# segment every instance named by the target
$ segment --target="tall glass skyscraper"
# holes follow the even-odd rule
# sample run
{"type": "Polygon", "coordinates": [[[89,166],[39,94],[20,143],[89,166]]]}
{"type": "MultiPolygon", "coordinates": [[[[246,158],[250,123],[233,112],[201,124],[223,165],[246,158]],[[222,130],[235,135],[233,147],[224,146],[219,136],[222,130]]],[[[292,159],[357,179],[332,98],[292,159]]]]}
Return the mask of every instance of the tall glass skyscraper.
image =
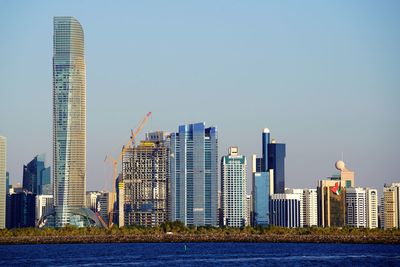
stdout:
{"type": "Polygon", "coordinates": [[[54,181],[53,185],[54,193],[55,219],[55,226],[61,227],[73,222],[77,218],[71,218],[73,214],[74,209],[85,207],[86,177],[86,73],[84,57],[84,37],[83,30],[79,22],[74,17],[54,17],[54,24],[53,47],[53,161],[53,173],[54,181]]]}
{"type": "Polygon", "coordinates": [[[45,155],[43,154],[41,155],[35,156],[35,158],[26,165],[24,165],[23,170],[23,187],[24,189],[37,195],[51,195],[52,193],[51,186],[50,167],[45,168],[45,155]]]}
{"type": "Polygon", "coordinates": [[[179,126],[179,132],[171,134],[170,143],[170,173],[171,177],[170,190],[170,197],[171,221],[179,220],[186,225],[193,225],[197,226],[208,225],[217,226],[218,222],[217,216],[218,200],[218,145],[217,130],[215,127],[205,128],[205,123],[198,123],[194,124],[184,125],[179,126]]]}
{"type": "Polygon", "coordinates": [[[274,170],[274,182],[273,180],[274,193],[284,193],[285,191],[285,164],[286,148],[285,144],[281,143],[277,143],[273,139],[272,142],[268,144],[268,168],[274,170]]]}

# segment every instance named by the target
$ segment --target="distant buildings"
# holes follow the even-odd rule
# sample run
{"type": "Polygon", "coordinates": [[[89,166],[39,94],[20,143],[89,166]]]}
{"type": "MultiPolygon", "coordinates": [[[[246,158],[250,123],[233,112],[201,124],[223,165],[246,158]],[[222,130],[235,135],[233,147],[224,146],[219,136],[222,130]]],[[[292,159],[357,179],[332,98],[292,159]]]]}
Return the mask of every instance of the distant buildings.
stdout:
{"type": "Polygon", "coordinates": [[[128,149],[124,155],[122,165],[122,178],[124,185],[124,225],[133,225],[156,226],[168,220],[168,206],[167,199],[169,175],[169,150],[166,144],[166,136],[161,132],[147,134],[147,140],[141,141],[138,146],[128,149]]]}
{"type": "Polygon", "coordinates": [[[23,167],[23,188],[28,191],[38,195],[52,195],[51,180],[50,171],[50,167],[45,168],[45,155],[44,154],[36,156],[33,160],[23,167]]]}
{"type": "Polygon", "coordinates": [[[247,204],[247,184],[246,169],[247,165],[246,158],[243,156],[238,154],[238,147],[230,147],[228,155],[221,158],[221,183],[222,199],[223,221],[223,226],[234,227],[242,227],[246,226],[247,204]]]}
{"type": "Polygon", "coordinates": [[[317,190],[315,189],[304,189],[303,192],[303,226],[306,227],[310,227],[317,226],[318,224],[318,215],[317,190]]]}
{"type": "Polygon", "coordinates": [[[6,139],[4,136],[0,136],[0,229],[4,229],[6,226],[6,197],[7,193],[6,184],[6,154],[7,148],[6,139]]]}
{"type": "Polygon", "coordinates": [[[97,212],[98,210],[98,198],[101,194],[101,192],[99,191],[87,191],[86,194],[86,207],[90,209],[94,212],[97,212]]]}
{"type": "Polygon", "coordinates": [[[101,192],[101,193],[98,197],[97,207],[97,211],[107,225],[110,225],[110,214],[114,209],[115,197],[115,193],[113,192],[101,192]]]}
{"type": "Polygon", "coordinates": [[[301,227],[301,220],[302,222],[301,213],[301,208],[302,196],[299,194],[295,194],[286,193],[282,194],[275,194],[271,195],[270,213],[271,215],[271,224],[277,226],[290,228],[301,227]]]}
{"type": "Polygon", "coordinates": [[[170,169],[171,181],[170,185],[171,221],[177,220],[182,222],[186,225],[200,226],[204,225],[217,226],[218,222],[217,208],[218,206],[218,144],[217,129],[213,127],[206,128],[204,123],[194,123],[196,124],[183,125],[179,126],[179,132],[171,134],[170,147],[171,151],[170,164],[170,169]]]}
{"type": "Polygon", "coordinates": [[[286,148],[285,144],[280,143],[276,143],[274,139],[272,139],[272,142],[268,144],[268,168],[264,170],[273,169],[273,191],[276,195],[276,193],[284,193],[285,187],[285,166],[286,148]]]}

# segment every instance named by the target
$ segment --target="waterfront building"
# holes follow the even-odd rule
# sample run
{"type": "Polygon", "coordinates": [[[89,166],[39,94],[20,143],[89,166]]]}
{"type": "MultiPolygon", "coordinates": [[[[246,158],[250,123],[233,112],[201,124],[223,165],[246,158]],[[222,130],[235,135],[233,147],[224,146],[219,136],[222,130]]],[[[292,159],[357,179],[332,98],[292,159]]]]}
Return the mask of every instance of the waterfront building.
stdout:
{"type": "Polygon", "coordinates": [[[35,204],[35,224],[37,227],[39,222],[41,218],[41,217],[51,210],[53,209],[53,196],[51,195],[36,195],[35,204]]]}
{"type": "Polygon", "coordinates": [[[54,18],[53,53],[53,174],[54,210],[45,215],[44,221],[50,226],[63,227],[67,225],[85,226],[92,225],[99,225],[99,221],[92,210],[85,208],[86,176],[86,72],[84,52],[84,35],[82,27],[76,19],[68,16],[54,18]]]}
{"type": "Polygon", "coordinates": [[[324,180],[320,180],[318,183],[317,193],[318,195],[318,226],[325,227],[341,227],[345,226],[346,222],[346,214],[345,197],[346,189],[354,186],[354,172],[353,172],[346,168],[345,163],[340,160],[335,163],[335,167],[341,172],[339,174],[331,176],[324,180]]]}
{"type": "Polygon", "coordinates": [[[170,184],[171,216],[172,221],[179,220],[189,227],[190,225],[197,226],[218,226],[218,220],[218,144],[217,129],[214,127],[205,128],[205,123],[194,123],[196,124],[183,125],[179,126],[179,132],[171,134],[170,143],[170,168],[171,180],[170,184]]]}
{"type": "Polygon", "coordinates": [[[28,191],[38,195],[47,195],[52,194],[51,182],[50,167],[45,168],[45,155],[41,154],[34,157],[34,159],[27,164],[23,166],[23,188],[28,191]]]}
{"type": "Polygon", "coordinates": [[[303,227],[311,227],[316,226],[318,225],[318,221],[317,194],[317,190],[315,189],[304,189],[303,192],[303,227]]]}
{"type": "Polygon", "coordinates": [[[11,202],[10,207],[11,213],[10,224],[10,228],[16,228],[35,227],[35,199],[36,195],[30,192],[24,190],[21,192],[11,194],[10,199],[11,202]]]}
{"type": "Polygon", "coordinates": [[[346,199],[346,225],[348,226],[360,228],[365,228],[367,224],[366,221],[366,193],[365,189],[361,188],[347,188],[345,197],[346,199]]]}
{"type": "Polygon", "coordinates": [[[246,224],[246,201],[247,183],[246,170],[247,166],[246,157],[239,155],[237,147],[230,147],[228,155],[221,158],[221,181],[222,199],[223,221],[223,226],[234,227],[244,227],[246,224]]]}
{"type": "Polygon", "coordinates": [[[271,194],[271,202],[270,206],[271,210],[270,212],[271,216],[271,224],[276,226],[292,228],[301,227],[301,206],[302,198],[301,194],[295,193],[293,194],[286,193],[282,194],[271,194]]]}
{"type": "Polygon", "coordinates": [[[6,155],[7,147],[6,139],[4,136],[0,136],[0,229],[4,229],[6,226],[6,201],[7,197],[6,180],[6,159],[7,153],[6,155]]]}
{"type": "Polygon", "coordinates": [[[400,205],[400,183],[393,183],[391,184],[385,184],[383,189],[384,199],[383,207],[384,211],[384,229],[400,228],[399,227],[400,205]]]}
{"type": "Polygon", "coordinates": [[[365,189],[366,193],[366,227],[371,229],[376,228],[378,228],[378,191],[375,189],[367,188],[365,189]]]}
{"type": "Polygon", "coordinates": [[[168,206],[167,199],[169,175],[169,150],[165,142],[167,137],[160,131],[155,133],[148,133],[146,141],[141,141],[139,145],[135,147],[127,149],[123,157],[122,170],[122,180],[124,184],[124,201],[123,205],[124,217],[124,225],[132,225],[157,226],[168,220],[168,206]]]}

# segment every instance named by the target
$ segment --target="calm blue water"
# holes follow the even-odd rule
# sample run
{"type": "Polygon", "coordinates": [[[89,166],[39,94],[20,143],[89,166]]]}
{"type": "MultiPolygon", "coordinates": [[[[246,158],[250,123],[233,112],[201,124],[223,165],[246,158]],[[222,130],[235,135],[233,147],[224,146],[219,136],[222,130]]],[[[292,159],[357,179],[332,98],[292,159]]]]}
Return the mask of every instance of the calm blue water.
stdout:
{"type": "Polygon", "coordinates": [[[23,266],[88,266],[117,265],[121,266],[136,265],[157,266],[161,265],[170,266],[260,266],[278,265],[283,266],[302,266],[306,265],[315,266],[400,266],[400,245],[369,245],[347,244],[310,244],[274,243],[136,243],[129,244],[81,244],[59,245],[12,245],[0,246],[0,266],[18,265],[23,266]]]}

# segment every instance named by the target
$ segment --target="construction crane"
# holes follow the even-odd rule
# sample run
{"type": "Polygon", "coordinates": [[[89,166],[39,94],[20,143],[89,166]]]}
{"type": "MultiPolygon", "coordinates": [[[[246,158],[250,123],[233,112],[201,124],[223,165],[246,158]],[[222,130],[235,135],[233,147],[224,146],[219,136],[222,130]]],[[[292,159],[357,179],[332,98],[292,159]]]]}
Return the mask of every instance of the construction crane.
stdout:
{"type": "MultiPolygon", "coordinates": [[[[142,129],[152,113],[148,112],[135,130],[136,131],[131,131],[131,135],[129,140],[126,144],[122,149],[119,155],[116,159],[110,155],[106,156],[105,161],[111,163],[113,166],[113,172],[114,192],[115,197],[116,195],[116,187],[117,187],[116,183],[118,175],[118,162],[120,161],[122,162],[123,157],[126,152],[131,145],[132,144],[133,144],[136,137],[142,129]]],[[[114,207],[113,208],[109,214],[109,220],[108,225],[110,228],[113,224],[113,221],[114,207]]]]}

